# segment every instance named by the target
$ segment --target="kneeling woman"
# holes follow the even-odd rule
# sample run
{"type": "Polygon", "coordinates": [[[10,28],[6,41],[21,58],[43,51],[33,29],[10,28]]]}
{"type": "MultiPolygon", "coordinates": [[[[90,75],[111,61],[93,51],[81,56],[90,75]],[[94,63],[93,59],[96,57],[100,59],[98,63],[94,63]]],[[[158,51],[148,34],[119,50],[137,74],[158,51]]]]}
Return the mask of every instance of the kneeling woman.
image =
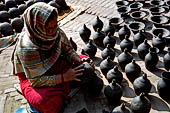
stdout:
{"type": "Polygon", "coordinates": [[[85,56],[80,56],[75,52],[71,46],[69,41],[64,32],[59,28],[57,20],[58,15],[57,10],[53,7],[45,3],[38,2],[28,8],[24,13],[24,27],[23,31],[19,36],[15,50],[14,55],[14,73],[19,77],[21,90],[24,96],[33,107],[41,112],[46,113],[59,113],[60,110],[64,102],[64,100],[70,98],[67,96],[70,90],[69,82],[74,80],[79,81],[77,77],[82,75],[83,68],[80,66],[72,68],[72,63],[78,64],[82,63],[82,59],[88,58],[85,56]]]}

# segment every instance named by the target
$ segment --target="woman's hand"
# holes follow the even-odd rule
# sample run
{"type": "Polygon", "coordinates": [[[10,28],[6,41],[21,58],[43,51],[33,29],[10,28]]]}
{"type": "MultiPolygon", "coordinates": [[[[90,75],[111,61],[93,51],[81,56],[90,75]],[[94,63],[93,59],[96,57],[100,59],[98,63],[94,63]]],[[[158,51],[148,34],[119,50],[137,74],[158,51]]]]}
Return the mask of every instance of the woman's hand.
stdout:
{"type": "Polygon", "coordinates": [[[80,82],[81,80],[76,77],[84,75],[83,74],[84,68],[83,70],[83,65],[79,65],[81,66],[78,66],[72,69],[72,68],[69,69],[63,74],[64,82],[68,82],[73,80],[78,81],[80,82]]]}
{"type": "Polygon", "coordinates": [[[84,62],[88,62],[93,68],[94,66],[94,62],[88,57],[86,58],[82,58],[81,61],[84,62]]]}

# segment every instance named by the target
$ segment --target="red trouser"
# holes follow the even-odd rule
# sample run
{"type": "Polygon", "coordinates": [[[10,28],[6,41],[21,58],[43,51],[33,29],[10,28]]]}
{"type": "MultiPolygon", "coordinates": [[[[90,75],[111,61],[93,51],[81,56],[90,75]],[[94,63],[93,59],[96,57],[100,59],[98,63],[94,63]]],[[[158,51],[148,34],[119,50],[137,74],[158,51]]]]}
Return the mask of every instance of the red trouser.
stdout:
{"type": "MultiPolygon", "coordinates": [[[[66,95],[68,95],[70,91],[69,83],[65,83],[55,86],[57,87],[41,88],[33,88],[30,84],[29,80],[26,78],[24,73],[18,73],[17,75],[20,81],[20,88],[21,86],[22,93],[24,96],[28,101],[35,109],[40,111],[44,113],[59,113],[60,110],[64,103],[64,100],[70,98],[66,95]]],[[[46,72],[52,74],[61,72],[66,71],[67,68],[68,70],[68,63],[67,63],[63,60],[58,60],[52,67],[51,69],[46,72]]],[[[88,57],[84,55],[80,55],[81,58],[86,58],[88,57]]]]}

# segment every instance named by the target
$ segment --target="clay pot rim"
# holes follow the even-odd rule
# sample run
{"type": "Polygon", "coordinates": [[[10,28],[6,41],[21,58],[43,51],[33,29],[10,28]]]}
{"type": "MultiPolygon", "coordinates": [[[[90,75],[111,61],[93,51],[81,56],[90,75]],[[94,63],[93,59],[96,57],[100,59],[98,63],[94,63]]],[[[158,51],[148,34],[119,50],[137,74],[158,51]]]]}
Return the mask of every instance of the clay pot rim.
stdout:
{"type": "Polygon", "coordinates": [[[164,5],[164,1],[158,0],[154,0],[150,1],[150,4],[156,6],[160,6],[164,5]],[[160,3],[158,5],[154,3],[160,3]]]}
{"type": "Polygon", "coordinates": [[[166,80],[170,80],[170,75],[169,77],[170,73],[170,72],[166,71],[165,71],[161,73],[161,77],[166,80]]]}
{"type": "Polygon", "coordinates": [[[160,24],[164,24],[168,23],[169,19],[167,16],[156,15],[152,15],[150,18],[150,19],[153,23],[160,24]],[[159,22],[157,22],[153,19],[158,19],[159,17],[161,21],[159,22]]]}
{"type": "Polygon", "coordinates": [[[125,14],[130,12],[131,8],[130,8],[127,6],[123,6],[121,7],[120,7],[116,10],[121,14],[125,14]],[[125,10],[126,11],[121,11],[121,10],[125,10]]]}
{"type": "Polygon", "coordinates": [[[157,13],[161,13],[165,12],[165,8],[163,7],[152,7],[150,8],[149,9],[149,10],[152,14],[157,13]],[[155,9],[158,10],[160,11],[154,11],[155,9]]]}
{"type": "Polygon", "coordinates": [[[126,6],[130,3],[127,1],[116,1],[116,3],[117,7],[126,6]]]}
{"type": "Polygon", "coordinates": [[[156,36],[157,36],[161,33],[162,33],[162,37],[168,37],[170,34],[170,33],[167,29],[163,28],[156,28],[152,30],[153,35],[156,36]],[[162,32],[159,32],[160,31],[162,32]]]}
{"type": "Polygon", "coordinates": [[[135,11],[131,13],[130,16],[135,19],[141,19],[146,17],[147,15],[148,14],[144,11],[135,11]],[[133,16],[138,13],[140,13],[140,15],[143,15],[139,17],[137,17],[133,16]]]}
{"type": "Polygon", "coordinates": [[[113,17],[115,18],[111,18],[109,21],[109,23],[111,23],[113,25],[119,25],[123,23],[125,21],[123,19],[118,17],[113,17]]]}
{"type": "Polygon", "coordinates": [[[159,53],[159,49],[156,47],[150,47],[149,50],[149,52],[154,53],[159,53]],[[155,51],[152,51],[152,49],[155,49],[155,51]]]}
{"type": "Polygon", "coordinates": [[[145,24],[141,22],[132,22],[134,23],[130,23],[128,26],[131,30],[135,31],[139,31],[145,29],[145,24]],[[131,26],[133,25],[134,26],[138,25],[138,28],[136,29],[131,26]]]}
{"type": "Polygon", "coordinates": [[[167,2],[166,0],[166,5],[169,6],[170,6],[170,0],[168,0],[167,2]]]}
{"type": "Polygon", "coordinates": [[[134,9],[139,9],[143,7],[143,4],[139,2],[135,2],[131,4],[130,5],[129,7],[133,10],[134,9]],[[137,7],[132,7],[135,6],[136,6],[137,4],[137,7]]]}

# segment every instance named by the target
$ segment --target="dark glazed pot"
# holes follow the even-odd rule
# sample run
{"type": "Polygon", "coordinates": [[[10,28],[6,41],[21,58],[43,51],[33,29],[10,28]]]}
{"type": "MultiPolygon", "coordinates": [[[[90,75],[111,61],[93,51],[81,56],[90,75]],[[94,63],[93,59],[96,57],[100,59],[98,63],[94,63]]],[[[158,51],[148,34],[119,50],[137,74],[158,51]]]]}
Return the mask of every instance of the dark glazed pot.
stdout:
{"type": "Polygon", "coordinates": [[[125,69],[125,66],[133,60],[133,56],[129,53],[127,49],[125,49],[124,52],[121,53],[118,57],[118,61],[120,68],[121,66],[122,71],[126,70],[125,69]]]}
{"type": "Polygon", "coordinates": [[[148,94],[151,90],[152,86],[151,82],[149,82],[151,81],[147,79],[147,77],[146,73],[142,73],[144,74],[140,77],[139,77],[136,79],[135,80],[133,83],[133,85],[136,95],[140,95],[142,93],[148,94]]]}
{"type": "Polygon", "coordinates": [[[9,36],[14,34],[13,28],[12,28],[11,24],[10,24],[6,22],[2,23],[0,23],[0,31],[3,35],[4,36],[9,36]]]}
{"type": "Polygon", "coordinates": [[[113,36],[115,32],[115,28],[114,27],[110,22],[109,25],[107,25],[104,29],[105,34],[111,33],[109,34],[113,36]]]}
{"type": "Polygon", "coordinates": [[[107,45],[108,44],[110,44],[110,46],[113,50],[116,43],[116,37],[115,36],[111,36],[109,32],[108,35],[104,38],[103,43],[105,48],[107,45]]]}
{"type": "Polygon", "coordinates": [[[109,83],[111,83],[113,79],[117,82],[115,83],[118,83],[120,86],[123,79],[123,75],[119,70],[117,64],[113,69],[109,70],[106,77],[109,83]]]}
{"type": "Polygon", "coordinates": [[[160,15],[164,13],[165,12],[165,8],[161,7],[152,7],[149,9],[152,15],[160,15]]]}
{"type": "Polygon", "coordinates": [[[141,43],[143,43],[146,38],[147,38],[145,34],[145,31],[142,30],[140,31],[136,34],[135,33],[133,40],[134,38],[134,43],[137,48],[141,43]]]}
{"type": "Polygon", "coordinates": [[[15,0],[16,4],[18,5],[25,4],[24,0],[15,0]]]}
{"type": "Polygon", "coordinates": [[[74,50],[77,51],[77,45],[73,40],[71,36],[70,38],[70,42],[74,50]]]}
{"type": "Polygon", "coordinates": [[[146,38],[143,43],[142,43],[137,47],[138,55],[142,60],[144,60],[146,55],[149,53],[149,48],[151,47],[148,43],[146,38]]]}
{"type": "Polygon", "coordinates": [[[164,64],[164,68],[168,71],[170,70],[170,47],[169,47],[166,54],[164,55],[163,60],[164,64]]]}
{"type": "Polygon", "coordinates": [[[166,100],[169,100],[170,98],[169,94],[170,96],[169,88],[170,90],[170,72],[162,72],[161,76],[163,77],[158,81],[157,86],[158,93],[160,97],[166,100]]]}
{"type": "Polygon", "coordinates": [[[17,7],[17,5],[15,1],[16,0],[5,0],[5,4],[8,9],[13,7],[17,7]]]}
{"type": "Polygon", "coordinates": [[[8,9],[5,4],[1,3],[0,4],[0,11],[7,11],[8,9]]]}
{"type": "Polygon", "coordinates": [[[131,7],[125,6],[121,6],[123,7],[119,7],[117,10],[123,19],[125,19],[129,16],[128,12],[129,13],[131,9],[129,8],[131,7]]]}
{"type": "Polygon", "coordinates": [[[17,17],[18,18],[15,18],[11,20],[11,24],[16,33],[21,33],[22,30],[24,26],[24,23],[22,19],[17,17]]]}
{"type": "Polygon", "coordinates": [[[151,0],[150,3],[151,5],[160,7],[160,6],[164,5],[164,1],[162,0],[151,0]]]}
{"type": "Polygon", "coordinates": [[[165,48],[166,42],[164,38],[163,39],[160,33],[158,36],[156,36],[153,40],[152,38],[152,43],[153,47],[155,47],[159,49],[159,52],[163,52],[164,48],[165,48]]]}
{"type": "Polygon", "coordinates": [[[84,23],[84,26],[79,30],[79,34],[82,40],[86,43],[90,42],[89,41],[90,36],[91,34],[91,30],[88,28],[87,27],[84,23]]]}
{"type": "Polygon", "coordinates": [[[111,23],[114,27],[116,32],[119,31],[122,26],[120,25],[125,21],[121,18],[113,17],[115,18],[111,18],[109,21],[109,23],[111,23]]]}
{"type": "Polygon", "coordinates": [[[134,12],[133,12],[129,15],[136,21],[140,21],[144,20],[147,15],[145,11],[136,11],[134,12]]]}
{"type": "Polygon", "coordinates": [[[104,88],[104,93],[108,101],[108,103],[114,106],[115,106],[119,105],[121,97],[122,97],[122,92],[123,94],[121,86],[119,84],[118,85],[114,79],[112,82],[113,83],[111,83],[104,88]]]}
{"type": "Polygon", "coordinates": [[[116,109],[115,107],[111,113],[133,113],[131,109],[126,106],[125,107],[125,103],[123,103],[119,106],[116,107],[116,109]]]}
{"type": "Polygon", "coordinates": [[[140,30],[144,30],[145,28],[145,24],[141,22],[132,22],[134,23],[130,23],[129,26],[129,27],[134,34],[138,33],[140,30]]]}
{"type": "Polygon", "coordinates": [[[131,6],[129,6],[132,12],[135,11],[139,11],[143,6],[143,4],[139,2],[135,2],[131,4],[129,5],[131,6]]]}
{"type": "Polygon", "coordinates": [[[111,60],[114,60],[115,56],[115,51],[112,49],[110,44],[107,45],[107,46],[101,53],[102,58],[105,59],[109,56],[111,60]]]}
{"type": "Polygon", "coordinates": [[[48,4],[56,8],[57,8],[57,10],[59,13],[60,15],[61,11],[61,6],[54,1],[50,1],[49,3],[48,1],[48,4]]]}
{"type": "Polygon", "coordinates": [[[89,43],[86,44],[84,48],[84,52],[91,58],[94,58],[97,51],[97,47],[93,44],[92,40],[90,40],[89,43]]]}
{"type": "Polygon", "coordinates": [[[118,33],[120,41],[121,40],[122,42],[123,38],[124,40],[126,36],[130,37],[131,33],[131,32],[127,25],[123,25],[125,26],[121,28],[118,33]]]}
{"type": "Polygon", "coordinates": [[[141,69],[139,65],[137,64],[135,60],[132,60],[132,62],[126,65],[125,68],[125,72],[127,77],[131,83],[133,83],[135,79],[139,77],[141,73],[141,69]]]}
{"type": "Polygon", "coordinates": [[[10,16],[10,14],[6,11],[0,11],[0,22],[3,22],[1,23],[5,22],[9,22],[10,16]]]}
{"type": "Polygon", "coordinates": [[[116,1],[116,5],[118,8],[124,6],[126,6],[130,3],[127,1],[116,1]]]}
{"type": "Polygon", "coordinates": [[[21,12],[20,11],[19,9],[14,7],[15,8],[10,8],[8,12],[9,12],[11,20],[12,19],[16,17],[20,17],[21,12]]]}
{"type": "Polygon", "coordinates": [[[135,113],[149,113],[151,109],[151,103],[149,99],[143,94],[139,95],[141,96],[136,96],[136,97],[132,99],[131,104],[131,110],[135,113]]]}
{"type": "Polygon", "coordinates": [[[61,8],[61,10],[68,10],[69,8],[69,7],[66,2],[65,0],[54,0],[61,8]]]}
{"type": "Polygon", "coordinates": [[[26,9],[27,9],[27,5],[26,4],[22,4],[18,6],[18,8],[21,14],[23,14],[26,9]]]}
{"type": "Polygon", "coordinates": [[[154,47],[152,47],[149,49],[149,53],[145,56],[145,65],[146,69],[149,69],[147,70],[152,71],[156,69],[158,67],[156,67],[159,60],[159,58],[157,54],[158,53],[158,49],[154,47]]]}
{"type": "Polygon", "coordinates": [[[150,17],[151,21],[152,21],[156,28],[162,28],[164,26],[169,23],[169,17],[158,15],[154,15],[150,17]]]}
{"type": "Polygon", "coordinates": [[[124,40],[121,41],[120,46],[120,47],[123,52],[126,47],[129,53],[130,51],[130,54],[133,48],[133,43],[130,39],[129,41],[129,37],[127,35],[124,40]]]}
{"type": "Polygon", "coordinates": [[[170,34],[170,33],[167,29],[163,28],[156,28],[152,30],[153,35],[157,36],[161,34],[162,37],[165,38],[169,36],[170,34]]]}
{"type": "Polygon", "coordinates": [[[94,31],[98,31],[97,30],[98,27],[99,31],[101,31],[103,27],[103,22],[99,19],[98,15],[96,18],[92,23],[92,24],[94,31]]]}
{"type": "Polygon", "coordinates": [[[34,0],[30,0],[26,1],[27,8],[28,7],[34,4],[34,0]]]}
{"type": "Polygon", "coordinates": [[[116,64],[115,61],[114,63],[110,57],[108,57],[100,63],[100,69],[104,76],[106,77],[107,74],[109,70],[113,68],[116,64]]]}
{"type": "Polygon", "coordinates": [[[104,47],[103,41],[105,37],[105,34],[99,30],[99,27],[97,30],[93,35],[93,40],[96,45],[100,47],[104,47]]]}
{"type": "Polygon", "coordinates": [[[89,93],[93,96],[99,96],[104,85],[103,80],[100,78],[95,74],[95,76],[94,74],[90,80],[89,79],[88,89],[89,93]]]}

